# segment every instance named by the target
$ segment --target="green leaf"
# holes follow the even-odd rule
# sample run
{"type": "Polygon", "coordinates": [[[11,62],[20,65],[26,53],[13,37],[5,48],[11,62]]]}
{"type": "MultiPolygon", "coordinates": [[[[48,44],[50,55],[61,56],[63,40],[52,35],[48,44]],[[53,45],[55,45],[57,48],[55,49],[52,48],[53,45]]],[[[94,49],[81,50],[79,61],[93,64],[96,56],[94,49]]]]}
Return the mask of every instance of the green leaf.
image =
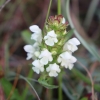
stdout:
{"type": "Polygon", "coordinates": [[[22,34],[21,32],[23,40],[28,44],[32,44],[36,41],[32,40],[31,39],[31,34],[28,30],[24,30],[23,32],[22,30],[22,34]]]}
{"type": "MultiPolygon", "coordinates": [[[[73,67],[72,71],[74,74],[74,75],[78,77],[82,80],[89,85],[91,85],[91,82],[89,78],[88,78],[84,75],[78,70],[74,68],[73,67]]],[[[100,92],[100,85],[95,83],[94,85],[94,89],[100,92]]]]}
{"type": "Polygon", "coordinates": [[[2,6],[3,5],[5,1],[4,0],[0,0],[0,6],[2,6]]]}
{"type": "Polygon", "coordinates": [[[87,100],[89,99],[85,97],[80,100],[87,100]]]}
{"type": "Polygon", "coordinates": [[[72,30],[69,30],[66,37],[66,41],[72,37],[74,30],[75,29],[70,29],[72,30]]]}
{"type": "Polygon", "coordinates": [[[38,82],[46,88],[51,89],[58,88],[58,86],[52,85],[51,85],[44,79],[40,79],[42,78],[38,79],[38,82]]]}
{"type": "MultiPolygon", "coordinates": [[[[3,78],[0,80],[0,81],[3,88],[4,92],[6,96],[7,97],[8,97],[11,91],[13,86],[12,85],[7,79],[3,78]]],[[[13,92],[12,96],[11,96],[10,100],[21,100],[21,96],[19,94],[17,89],[16,88],[13,92]]]]}

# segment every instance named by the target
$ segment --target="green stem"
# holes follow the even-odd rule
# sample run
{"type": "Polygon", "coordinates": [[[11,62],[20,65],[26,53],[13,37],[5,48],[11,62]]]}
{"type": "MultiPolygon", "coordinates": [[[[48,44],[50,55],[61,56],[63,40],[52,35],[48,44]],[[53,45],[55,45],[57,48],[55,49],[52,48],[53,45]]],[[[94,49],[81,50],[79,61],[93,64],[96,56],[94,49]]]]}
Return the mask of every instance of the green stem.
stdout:
{"type": "Polygon", "coordinates": [[[58,0],[58,6],[57,4],[58,8],[57,6],[58,11],[58,15],[61,14],[61,0],[58,0]]]}
{"type": "Polygon", "coordinates": [[[46,23],[50,13],[51,3],[52,5],[52,0],[50,0],[50,1],[47,13],[44,25],[43,32],[44,33],[46,23]]]}
{"type": "MultiPolygon", "coordinates": [[[[53,90],[51,89],[49,89],[49,100],[52,100],[53,96],[53,90]]],[[[49,82],[51,83],[49,84],[53,84],[53,80],[54,81],[52,77],[49,82]]]]}
{"type": "Polygon", "coordinates": [[[60,73],[58,78],[59,84],[58,93],[59,99],[57,100],[63,100],[62,93],[62,73],[60,73]]]}
{"type": "Polygon", "coordinates": [[[6,75],[9,71],[9,60],[8,62],[9,58],[9,54],[8,47],[9,43],[6,43],[5,48],[5,67],[6,65],[5,73],[6,75]]]}
{"type": "MultiPolygon", "coordinates": [[[[62,93],[62,73],[60,73],[58,77],[59,86],[58,91],[58,95],[59,97],[58,96],[59,100],[63,100],[62,93]]],[[[61,0],[58,0],[58,2],[57,6],[58,12],[57,12],[59,16],[61,13],[61,0]]]]}

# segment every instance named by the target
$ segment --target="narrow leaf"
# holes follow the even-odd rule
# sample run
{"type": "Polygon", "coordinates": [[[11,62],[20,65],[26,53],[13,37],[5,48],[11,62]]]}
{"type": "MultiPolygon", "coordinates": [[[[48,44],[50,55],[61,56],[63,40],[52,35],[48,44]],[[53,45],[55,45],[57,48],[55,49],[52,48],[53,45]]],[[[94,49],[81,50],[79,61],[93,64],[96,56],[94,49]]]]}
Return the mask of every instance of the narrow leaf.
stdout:
{"type": "MultiPolygon", "coordinates": [[[[75,75],[76,76],[82,80],[89,85],[91,85],[91,82],[89,78],[88,78],[78,70],[74,68],[73,67],[72,71],[75,75]]],[[[100,92],[100,85],[95,83],[94,86],[94,88],[95,90],[100,92]]]]}
{"type": "Polygon", "coordinates": [[[31,34],[28,30],[24,30],[23,32],[22,30],[22,34],[21,32],[23,40],[28,44],[33,44],[34,42],[34,40],[31,40],[31,34]]]}
{"type": "Polygon", "coordinates": [[[52,85],[51,86],[48,82],[47,84],[47,81],[42,79],[38,79],[38,82],[46,88],[51,89],[58,88],[58,86],[52,85]]]}
{"type": "MultiPolygon", "coordinates": [[[[11,91],[13,86],[12,85],[7,79],[3,78],[0,80],[2,86],[4,90],[4,92],[6,96],[7,97],[8,97],[11,91]]],[[[19,94],[17,89],[16,88],[13,92],[12,96],[11,96],[10,100],[21,100],[21,96],[19,94]]]]}

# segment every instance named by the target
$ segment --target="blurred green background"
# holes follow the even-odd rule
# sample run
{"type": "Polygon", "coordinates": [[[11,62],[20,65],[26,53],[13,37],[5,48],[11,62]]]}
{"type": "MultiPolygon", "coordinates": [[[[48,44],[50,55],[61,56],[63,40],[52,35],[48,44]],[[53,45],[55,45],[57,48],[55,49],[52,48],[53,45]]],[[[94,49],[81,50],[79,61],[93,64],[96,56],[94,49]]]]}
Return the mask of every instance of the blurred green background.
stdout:
{"type": "MultiPolygon", "coordinates": [[[[58,100],[58,89],[56,89],[50,90],[45,88],[41,85],[36,82],[37,78],[40,76],[33,72],[31,68],[31,64],[32,60],[28,61],[26,59],[26,53],[23,49],[23,46],[30,43],[31,45],[32,41],[30,39],[31,33],[28,28],[33,24],[37,25],[42,29],[44,24],[50,0],[0,0],[0,100],[38,100],[33,90],[34,87],[41,99],[42,100],[58,100]]],[[[100,48],[100,0],[70,0],[70,3],[68,4],[68,0],[61,0],[62,6],[62,15],[69,21],[70,27],[74,28],[74,32],[73,36],[75,36],[80,40],[82,44],[79,46],[79,50],[78,51],[74,53],[74,55],[78,60],[74,67],[71,71],[67,69],[64,69],[64,72],[62,82],[63,100],[93,100],[91,99],[92,93],[91,88],[92,88],[90,79],[88,76],[88,74],[84,68],[84,67],[87,68],[92,77],[94,84],[95,96],[96,100],[100,100],[100,54],[99,56],[100,48]],[[68,7],[69,5],[70,11],[70,13],[68,7]]],[[[50,12],[50,15],[56,15],[57,13],[57,0],[53,0],[50,12]]],[[[53,84],[58,85],[58,80],[56,77],[53,81],[53,84]]]]}

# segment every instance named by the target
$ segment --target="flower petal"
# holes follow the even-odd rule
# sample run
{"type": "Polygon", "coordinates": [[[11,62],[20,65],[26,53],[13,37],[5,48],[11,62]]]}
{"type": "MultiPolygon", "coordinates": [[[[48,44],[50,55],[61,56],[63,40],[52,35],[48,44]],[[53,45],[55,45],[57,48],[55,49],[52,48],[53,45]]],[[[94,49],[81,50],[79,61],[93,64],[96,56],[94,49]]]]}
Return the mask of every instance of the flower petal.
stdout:
{"type": "Polygon", "coordinates": [[[74,65],[73,64],[69,64],[69,66],[68,66],[70,70],[72,69],[74,65]]]}
{"type": "Polygon", "coordinates": [[[56,77],[58,75],[55,71],[55,74],[54,72],[50,72],[49,75],[49,76],[54,77],[56,77]]]}
{"type": "Polygon", "coordinates": [[[53,40],[51,39],[53,38],[48,38],[50,39],[45,40],[45,43],[50,46],[53,46],[54,44],[53,40]]]}
{"type": "Polygon", "coordinates": [[[73,56],[71,58],[71,62],[74,63],[78,60],[73,56]]]}
{"type": "Polygon", "coordinates": [[[46,69],[47,72],[49,72],[49,76],[54,77],[56,77],[60,71],[59,64],[58,66],[55,62],[54,64],[49,64],[49,65],[46,69]]]}
{"type": "Polygon", "coordinates": [[[44,58],[40,59],[40,62],[45,65],[48,64],[48,59],[46,57],[42,57],[44,58]]]}
{"type": "Polygon", "coordinates": [[[27,53],[27,57],[26,60],[28,60],[32,58],[32,54],[31,53],[27,53]]]}
{"type": "Polygon", "coordinates": [[[50,31],[46,34],[52,37],[57,37],[57,36],[54,31],[54,30],[50,31]]]}
{"type": "Polygon", "coordinates": [[[30,45],[25,45],[24,48],[25,51],[28,52],[33,53],[33,47],[30,45]]]}
{"type": "Polygon", "coordinates": [[[58,39],[56,38],[54,38],[54,42],[57,43],[58,41],[58,39]]]}
{"type": "Polygon", "coordinates": [[[64,17],[63,17],[62,22],[64,25],[66,21],[64,17]]]}
{"type": "Polygon", "coordinates": [[[40,33],[34,33],[31,35],[31,39],[35,40],[37,42],[41,43],[42,41],[42,34],[40,33]]]}
{"type": "Polygon", "coordinates": [[[41,29],[36,25],[33,25],[28,28],[33,32],[37,33],[41,33],[41,29]]]}
{"type": "Polygon", "coordinates": [[[50,30],[44,38],[46,44],[50,46],[53,46],[55,42],[56,44],[58,42],[57,37],[57,36],[54,31],[53,29],[51,32],[50,30]]]}
{"type": "Polygon", "coordinates": [[[35,67],[32,67],[32,68],[38,75],[40,73],[39,69],[35,67]]]}
{"type": "Polygon", "coordinates": [[[39,60],[36,60],[32,62],[32,65],[37,66],[39,66],[39,60]]]}
{"type": "Polygon", "coordinates": [[[39,73],[44,71],[44,66],[41,62],[40,64],[40,60],[36,60],[32,62],[32,63],[34,67],[32,68],[38,75],[39,73]]]}
{"type": "Polygon", "coordinates": [[[62,62],[61,61],[61,57],[59,56],[57,60],[58,63],[62,62]]]}
{"type": "Polygon", "coordinates": [[[76,45],[80,45],[80,43],[78,39],[77,38],[73,38],[69,40],[68,43],[76,45]]]}

